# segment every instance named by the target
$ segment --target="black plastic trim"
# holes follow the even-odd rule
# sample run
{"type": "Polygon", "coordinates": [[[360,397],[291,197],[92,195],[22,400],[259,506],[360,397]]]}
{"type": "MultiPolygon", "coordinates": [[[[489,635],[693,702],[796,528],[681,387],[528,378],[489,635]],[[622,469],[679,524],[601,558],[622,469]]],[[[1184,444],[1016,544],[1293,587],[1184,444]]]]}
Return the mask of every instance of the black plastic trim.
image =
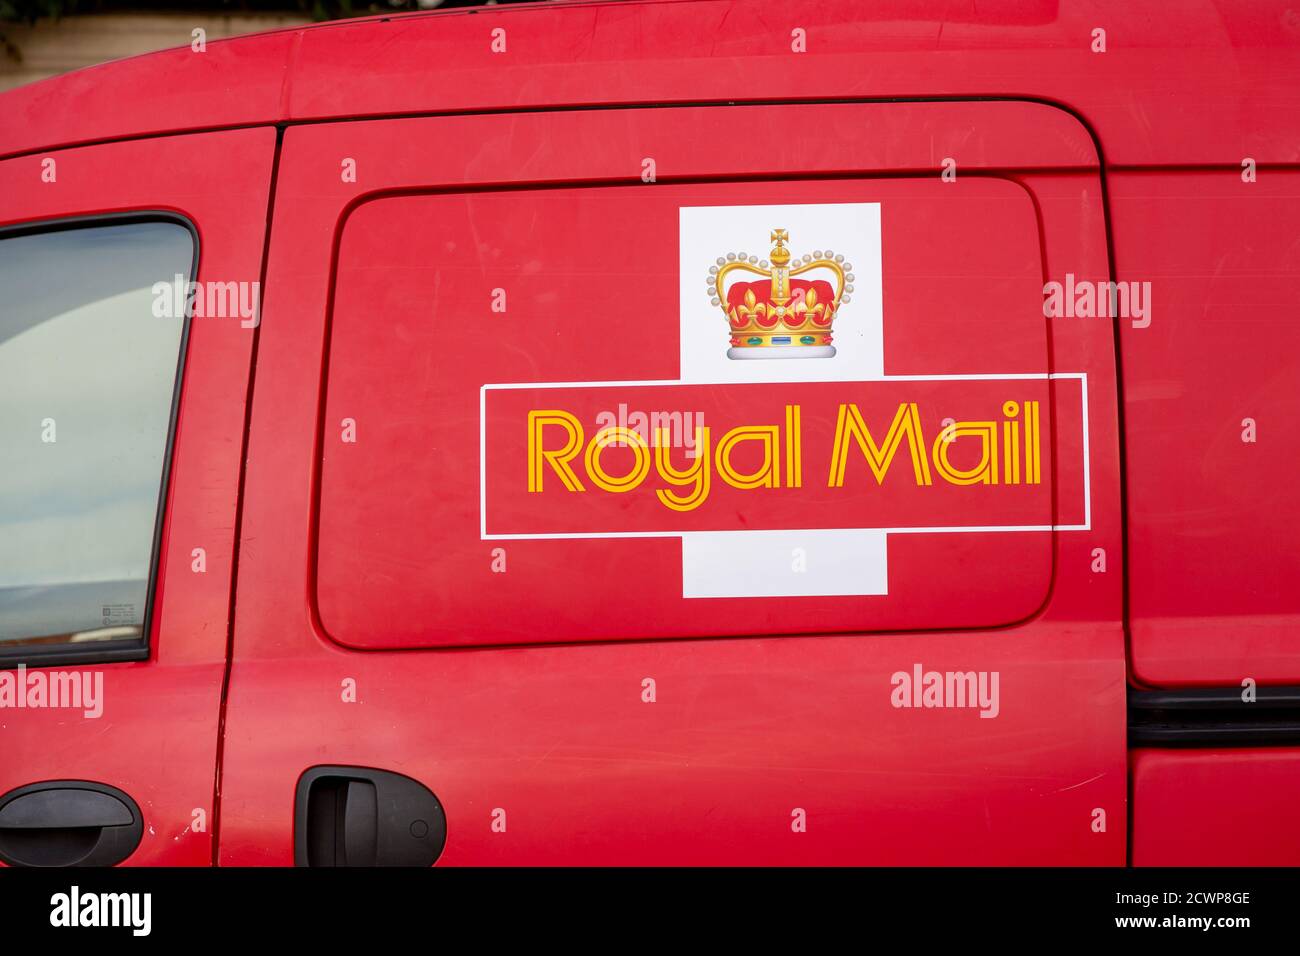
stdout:
{"type": "MultiPolygon", "coordinates": [[[[0,642],[0,669],[16,668],[20,664],[32,667],[78,664],[131,662],[149,659],[162,540],[184,374],[187,359],[192,319],[188,314],[184,318],[174,379],[170,414],[157,503],[145,609],[140,638],[78,644],[31,645],[20,642],[0,642]]],[[[192,259],[188,281],[197,281],[200,262],[200,236],[196,224],[186,216],[165,210],[135,210],[122,212],[71,216],[26,222],[0,227],[0,241],[21,236],[111,225],[163,222],[181,226],[189,232],[192,244],[192,259]]]]}
{"type": "Polygon", "coordinates": [[[1130,746],[1203,747],[1300,746],[1300,686],[1255,686],[1252,701],[1243,700],[1243,687],[1190,688],[1175,690],[1139,690],[1130,688],[1128,694],[1128,737],[1130,746]]]}

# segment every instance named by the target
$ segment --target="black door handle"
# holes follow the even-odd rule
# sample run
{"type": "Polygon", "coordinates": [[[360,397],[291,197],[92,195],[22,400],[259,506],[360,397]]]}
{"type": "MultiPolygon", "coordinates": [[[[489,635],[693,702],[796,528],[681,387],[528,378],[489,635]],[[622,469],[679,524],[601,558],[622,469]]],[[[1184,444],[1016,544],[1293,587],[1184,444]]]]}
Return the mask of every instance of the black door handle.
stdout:
{"type": "Polygon", "coordinates": [[[62,780],[26,785],[0,796],[0,859],[9,865],[50,867],[73,866],[112,866],[127,858],[137,847],[142,837],[143,821],[137,804],[124,792],[108,785],[85,781],[62,780]]]}
{"type": "Polygon", "coordinates": [[[446,836],[445,813],[435,795],[418,781],[399,774],[369,768],[342,766],[319,766],[308,769],[299,780],[296,793],[295,828],[295,865],[316,867],[431,866],[442,851],[446,836]]]}

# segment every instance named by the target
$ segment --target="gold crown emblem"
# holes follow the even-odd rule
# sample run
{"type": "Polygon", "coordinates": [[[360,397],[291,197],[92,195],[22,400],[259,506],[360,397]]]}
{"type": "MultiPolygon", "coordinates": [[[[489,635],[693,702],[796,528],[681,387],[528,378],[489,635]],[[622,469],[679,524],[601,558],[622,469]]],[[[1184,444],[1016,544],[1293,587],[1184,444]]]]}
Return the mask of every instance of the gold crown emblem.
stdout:
{"type": "Polygon", "coordinates": [[[733,359],[768,358],[828,358],[835,354],[832,338],[832,323],[841,305],[850,302],[853,278],[852,266],[830,250],[818,251],[794,260],[786,247],[788,231],[774,228],[770,236],[774,244],[768,261],[742,253],[728,253],[709,268],[708,291],[713,305],[722,308],[731,332],[729,357],[733,359]]]}

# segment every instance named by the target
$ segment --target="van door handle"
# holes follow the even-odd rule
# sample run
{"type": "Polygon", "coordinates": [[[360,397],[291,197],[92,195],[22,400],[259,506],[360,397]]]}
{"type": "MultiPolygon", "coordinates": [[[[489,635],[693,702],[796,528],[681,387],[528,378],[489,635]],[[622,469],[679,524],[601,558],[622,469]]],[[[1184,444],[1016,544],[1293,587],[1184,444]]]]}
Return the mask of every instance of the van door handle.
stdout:
{"type": "Polygon", "coordinates": [[[378,847],[378,808],[375,784],[362,780],[349,780],[346,785],[343,814],[345,859],[348,866],[375,866],[378,847]]]}
{"type": "Polygon", "coordinates": [[[341,766],[319,766],[308,769],[297,782],[295,806],[295,865],[322,867],[430,866],[442,851],[446,835],[445,813],[435,795],[420,782],[402,775],[370,768],[341,766]]]}
{"type": "Polygon", "coordinates": [[[18,788],[0,796],[0,860],[15,866],[62,867],[71,866],[112,866],[127,858],[139,845],[143,831],[143,821],[137,804],[124,792],[108,785],[85,781],[63,781],[37,783],[18,788]]]}

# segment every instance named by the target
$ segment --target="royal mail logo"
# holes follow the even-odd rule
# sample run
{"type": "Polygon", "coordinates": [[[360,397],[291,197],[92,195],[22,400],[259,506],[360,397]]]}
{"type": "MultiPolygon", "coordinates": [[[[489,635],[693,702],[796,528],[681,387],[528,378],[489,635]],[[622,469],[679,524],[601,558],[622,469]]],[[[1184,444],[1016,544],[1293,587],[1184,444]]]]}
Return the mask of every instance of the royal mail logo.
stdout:
{"type": "Polygon", "coordinates": [[[481,534],[484,539],[680,538],[683,597],[750,597],[888,594],[888,536],[898,534],[1036,532],[1089,527],[1087,376],[1081,373],[884,375],[878,204],[837,205],[682,208],[680,377],[660,380],[489,384],[481,391],[481,534]],[[717,248],[738,248],[759,229],[774,243],[766,260],[740,252],[716,256],[717,248]],[[789,573],[791,548],[815,553],[817,573],[796,580],[789,573]],[[832,236],[821,249],[796,257],[789,247],[792,234],[832,236]],[[832,325],[851,301],[855,312],[834,346],[832,325]],[[717,311],[728,322],[730,348],[716,346],[717,311]],[[746,361],[769,358],[816,358],[816,362],[746,361]],[[1050,466],[1054,449],[1067,455],[1058,469],[1050,466]],[[698,277],[708,272],[707,296],[701,296],[698,277]]]}
{"type": "Polygon", "coordinates": [[[810,358],[830,358],[836,354],[832,341],[832,324],[841,305],[850,302],[854,276],[843,254],[818,250],[794,261],[785,244],[790,237],[787,229],[773,229],[769,237],[774,243],[769,260],[733,252],[720,257],[709,268],[707,292],[712,305],[722,308],[731,332],[729,359],[810,358]]]}
{"type": "MultiPolygon", "coordinates": [[[[861,408],[880,403],[848,401],[819,409],[819,423],[834,420],[834,428],[804,429],[802,404],[784,404],[777,420],[735,424],[715,438],[711,426],[698,426],[693,437],[694,460],[675,461],[671,430],[658,426],[650,437],[634,427],[610,425],[588,434],[580,417],[568,408],[527,408],[527,493],[541,495],[558,483],[567,494],[628,495],[649,483],[659,504],[676,513],[692,512],[708,504],[718,483],[742,492],[793,491],[804,487],[806,430],[814,433],[820,466],[817,476],[828,489],[885,487],[897,460],[905,476],[891,483],[891,488],[909,480],[919,489],[936,489],[936,482],[956,487],[1039,485],[1042,480],[1042,434],[1040,400],[1002,401],[1000,420],[955,421],[931,430],[930,442],[918,402],[899,401],[886,428],[869,426],[861,408]]],[[[829,512],[824,520],[840,521],[849,505],[818,496],[813,511],[829,512]]],[[[853,389],[865,396],[872,391],[866,382],[853,389]]],[[[1032,514],[1033,497],[1027,497],[1025,512],[1032,514]]],[[[729,516],[734,505],[729,499],[723,507],[729,516]]],[[[897,513],[898,502],[890,501],[890,510],[897,513]]],[[[697,420],[706,420],[706,413],[696,412],[697,420]]]]}
{"type": "Polygon", "coordinates": [[[1053,525],[1051,487],[1044,470],[1045,451],[1055,441],[1068,447],[1082,444],[1082,390],[1063,390],[1057,408],[1071,410],[1053,429],[1043,416],[1052,382],[1043,378],[923,379],[709,386],[671,383],[577,383],[548,386],[488,387],[483,393],[485,495],[484,534],[490,537],[673,535],[694,532],[838,529],[918,532],[924,530],[1047,529],[1053,525]],[[685,408],[686,413],[650,412],[637,422],[602,424],[614,418],[605,409],[622,404],[648,409],[685,408]],[[673,414],[692,425],[690,448],[674,440],[673,414]]]}

